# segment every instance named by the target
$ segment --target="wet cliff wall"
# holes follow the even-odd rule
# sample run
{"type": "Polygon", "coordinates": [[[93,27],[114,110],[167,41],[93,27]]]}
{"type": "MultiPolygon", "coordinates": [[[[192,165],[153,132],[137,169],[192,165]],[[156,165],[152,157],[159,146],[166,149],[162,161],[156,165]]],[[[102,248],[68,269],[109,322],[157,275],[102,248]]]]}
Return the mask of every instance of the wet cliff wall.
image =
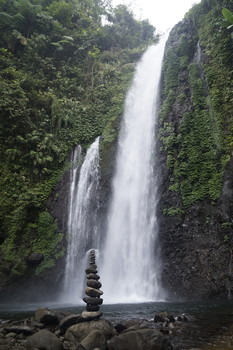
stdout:
{"type": "Polygon", "coordinates": [[[171,298],[196,299],[211,297],[230,297],[233,290],[232,258],[233,242],[233,164],[232,154],[233,122],[232,116],[233,104],[232,82],[233,76],[233,42],[229,30],[222,26],[222,10],[224,6],[233,11],[233,4],[228,1],[210,1],[204,0],[199,4],[194,6],[182,21],[174,27],[168,40],[164,60],[161,97],[161,107],[159,125],[160,167],[161,168],[159,213],[161,250],[163,264],[162,281],[171,298]]]}

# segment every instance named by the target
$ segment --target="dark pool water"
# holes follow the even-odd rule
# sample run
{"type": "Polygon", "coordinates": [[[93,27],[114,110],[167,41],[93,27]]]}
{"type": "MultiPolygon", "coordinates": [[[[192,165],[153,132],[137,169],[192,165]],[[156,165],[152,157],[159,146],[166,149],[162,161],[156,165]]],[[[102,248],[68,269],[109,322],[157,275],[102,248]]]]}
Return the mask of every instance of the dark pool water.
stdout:
{"type": "MultiPolygon", "coordinates": [[[[103,317],[114,323],[130,320],[140,320],[150,327],[155,327],[153,320],[155,313],[163,311],[167,311],[175,316],[185,313],[188,318],[188,322],[178,324],[178,327],[173,329],[171,335],[171,341],[175,350],[233,350],[233,301],[225,301],[223,302],[195,302],[185,303],[163,302],[158,302],[138,304],[126,304],[102,305],[103,317]]],[[[41,304],[0,305],[0,319],[4,320],[11,319],[19,319],[32,316],[37,308],[41,306],[46,306],[52,309],[70,311],[76,313],[80,313],[84,310],[84,306],[68,305],[53,303],[39,303],[41,304]]]]}

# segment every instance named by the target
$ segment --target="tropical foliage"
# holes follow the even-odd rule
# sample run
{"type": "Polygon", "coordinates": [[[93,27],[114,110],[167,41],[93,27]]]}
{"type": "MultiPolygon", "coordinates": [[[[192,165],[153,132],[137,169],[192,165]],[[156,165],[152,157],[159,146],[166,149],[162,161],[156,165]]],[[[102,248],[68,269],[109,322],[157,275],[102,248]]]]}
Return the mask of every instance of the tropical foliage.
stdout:
{"type": "Polygon", "coordinates": [[[77,144],[87,147],[97,135],[104,134],[106,144],[111,138],[113,121],[121,115],[123,98],[134,68],[134,63],[149,44],[155,40],[154,29],[146,20],[142,21],[136,20],[130,10],[124,4],[113,9],[108,1],[100,0],[0,0],[0,7],[0,138],[0,225],[1,229],[0,242],[2,261],[0,268],[0,274],[2,281],[18,274],[24,274],[27,269],[25,262],[26,256],[32,251],[38,251],[38,246],[45,257],[44,267],[53,265],[54,257],[59,257],[63,251],[60,242],[62,238],[56,231],[56,226],[46,208],[47,201],[53,189],[58,182],[67,166],[65,161],[70,150],[77,144]],[[44,219],[47,220],[50,245],[44,244],[44,219]]]}
{"type": "MultiPolygon", "coordinates": [[[[224,172],[232,153],[233,121],[232,117],[233,103],[233,92],[232,88],[233,74],[232,66],[233,44],[227,28],[222,26],[222,8],[230,2],[217,0],[213,1],[204,0],[199,4],[194,6],[186,16],[185,20],[173,29],[167,48],[164,65],[163,102],[160,117],[160,139],[162,143],[162,147],[166,154],[167,164],[169,169],[170,193],[179,193],[182,208],[187,208],[196,202],[206,200],[215,204],[221,193],[224,172]]],[[[223,9],[223,13],[228,21],[232,19],[230,14],[230,10],[223,9]]]]}

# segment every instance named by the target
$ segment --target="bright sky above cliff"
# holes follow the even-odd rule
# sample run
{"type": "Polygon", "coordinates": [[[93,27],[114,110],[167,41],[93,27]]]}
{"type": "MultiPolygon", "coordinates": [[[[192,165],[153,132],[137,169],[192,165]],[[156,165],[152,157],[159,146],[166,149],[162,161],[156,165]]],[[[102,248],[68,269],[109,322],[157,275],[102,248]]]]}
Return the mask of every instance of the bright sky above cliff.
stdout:
{"type": "Polygon", "coordinates": [[[163,32],[172,27],[182,19],[187,11],[192,7],[192,5],[200,2],[200,0],[111,0],[114,7],[120,4],[129,5],[130,9],[136,14],[137,18],[145,19],[149,19],[150,23],[154,25],[158,31],[163,32]]]}

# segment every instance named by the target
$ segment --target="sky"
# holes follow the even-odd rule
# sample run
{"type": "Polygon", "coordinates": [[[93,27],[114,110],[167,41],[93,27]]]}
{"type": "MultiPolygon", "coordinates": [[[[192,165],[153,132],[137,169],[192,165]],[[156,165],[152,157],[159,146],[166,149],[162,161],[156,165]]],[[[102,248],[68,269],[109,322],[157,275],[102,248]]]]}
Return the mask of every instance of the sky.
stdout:
{"type": "Polygon", "coordinates": [[[147,19],[155,26],[157,30],[156,32],[164,32],[168,29],[172,27],[182,19],[187,11],[195,4],[200,2],[200,0],[111,0],[114,7],[120,4],[130,5],[128,6],[135,14],[137,18],[143,19],[147,19]]]}

